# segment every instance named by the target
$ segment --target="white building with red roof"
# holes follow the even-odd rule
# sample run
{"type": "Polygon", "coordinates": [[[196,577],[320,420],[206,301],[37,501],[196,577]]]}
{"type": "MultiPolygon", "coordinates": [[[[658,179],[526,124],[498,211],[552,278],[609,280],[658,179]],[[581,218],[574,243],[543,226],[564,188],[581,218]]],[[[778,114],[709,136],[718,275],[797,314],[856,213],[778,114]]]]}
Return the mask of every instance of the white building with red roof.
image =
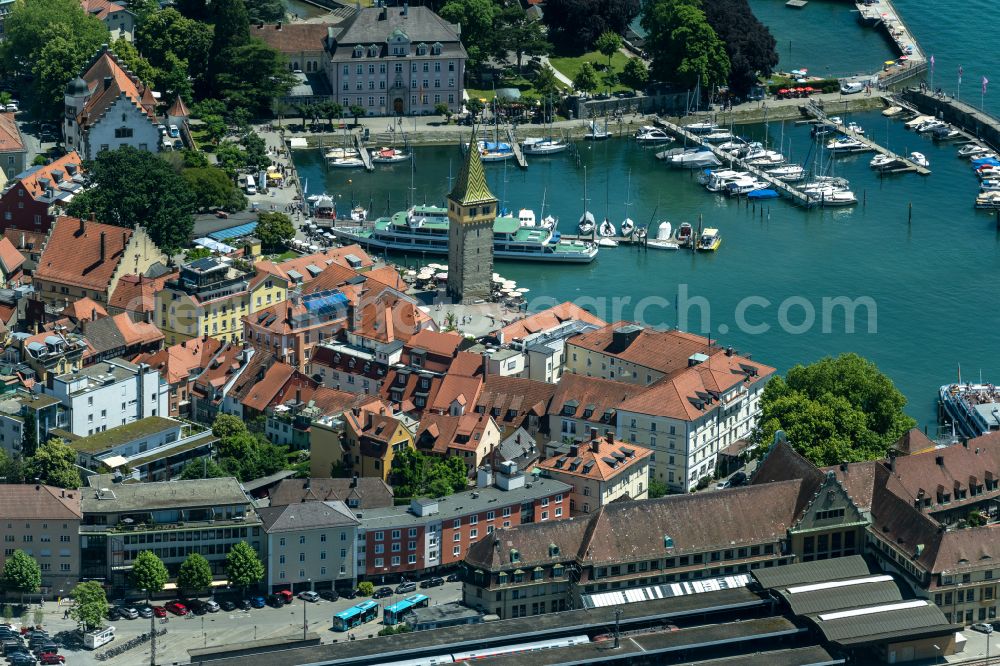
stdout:
{"type": "Polygon", "coordinates": [[[130,42],[134,41],[136,18],[135,14],[126,8],[125,4],[120,4],[111,0],[79,0],[84,12],[102,21],[109,30],[111,42],[123,37],[130,42]]]}
{"type": "Polygon", "coordinates": [[[108,47],[104,46],[90,62],[82,74],[68,84],[65,93],[65,109],[63,131],[67,150],[77,150],[85,160],[94,159],[102,150],[113,150],[126,145],[152,152],[159,151],[160,135],[155,114],[156,101],[152,90],[124,67],[108,47]]]}

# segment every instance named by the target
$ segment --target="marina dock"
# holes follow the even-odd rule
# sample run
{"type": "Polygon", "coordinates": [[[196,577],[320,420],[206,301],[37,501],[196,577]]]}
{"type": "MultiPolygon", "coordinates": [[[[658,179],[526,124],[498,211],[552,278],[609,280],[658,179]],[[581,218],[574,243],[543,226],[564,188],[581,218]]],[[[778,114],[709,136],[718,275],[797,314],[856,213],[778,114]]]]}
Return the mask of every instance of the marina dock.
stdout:
{"type": "Polygon", "coordinates": [[[895,8],[890,0],[880,0],[876,3],[868,4],[862,0],[855,3],[862,22],[867,25],[880,26],[886,29],[901,55],[906,55],[911,67],[922,64],[926,61],[926,57],[912,33],[903,22],[895,8]]]}
{"type": "MultiPolygon", "coordinates": [[[[837,125],[837,131],[864,144],[879,154],[891,157],[901,162],[904,166],[893,170],[894,173],[913,172],[926,176],[931,174],[930,168],[918,165],[907,157],[893,152],[877,143],[865,135],[856,133],[843,125],[837,125]]],[[[828,114],[811,99],[805,109],[818,120],[825,123],[829,122],[828,114]]]]}
{"type": "Polygon", "coordinates": [[[790,184],[780,180],[762,169],[746,163],[743,159],[722,150],[710,143],[704,141],[698,136],[688,131],[682,126],[657,118],[657,124],[666,131],[683,140],[689,145],[699,146],[709,150],[721,161],[732,165],[738,165],[740,169],[749,172],[761,180],[767,182],[769,186],[781,195],[790,199],[797,204],[808,208],[820,204],[818,200],[811,198],[790,184]]]}
{"type": "Polygon", "coordinates": [[[505,129],[508,141],[512,149],[514,157],[519,167],[523,169],[526,169],[528,165],[525,157],[522,151],[521,146],[513,130],[510,125],[505,125],[505,129]]]}
{"type": "Polygon", "coordinates": [[[367,148],[365,147],[359,134],[354,134],[354,142],[360,158],[364,164],[364,168],[368,171],[373,171],[374,169],[370,154],[367,148]]]}

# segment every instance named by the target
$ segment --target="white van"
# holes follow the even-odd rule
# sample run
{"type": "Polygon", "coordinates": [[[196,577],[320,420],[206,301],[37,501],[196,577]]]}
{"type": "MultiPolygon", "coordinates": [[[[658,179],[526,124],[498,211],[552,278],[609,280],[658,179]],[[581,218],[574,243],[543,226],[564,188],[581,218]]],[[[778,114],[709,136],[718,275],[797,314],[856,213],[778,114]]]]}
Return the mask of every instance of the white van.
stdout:
{"type": "Polygon", "coordinates": [[[92,650],[102,646],[114,640],[115,636],[115,626],[110,626],[105,628],[86,633],[84,636],[84,643],[87,648],[92,650]]]}
{"type": "Polygon", "coordinates": [[[247,195],[253,195],[257,194],[257,190],[255,181],[252,175],[247,175],[246,182],[245,191],[247,195]]]}

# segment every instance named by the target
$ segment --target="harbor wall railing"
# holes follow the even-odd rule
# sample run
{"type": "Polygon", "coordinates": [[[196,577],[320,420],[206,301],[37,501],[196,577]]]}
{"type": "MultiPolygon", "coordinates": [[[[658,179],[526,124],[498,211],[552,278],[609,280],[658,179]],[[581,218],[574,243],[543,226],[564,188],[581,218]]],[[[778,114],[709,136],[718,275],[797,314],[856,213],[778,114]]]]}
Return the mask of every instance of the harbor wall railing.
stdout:
{"type": "Polygon", "coordinates": [[[1000,120],[984,111],[966,103],[945,95],[940,96],[914,88],[908,88],[901,93],[902,100],[913,106],[923,114],[932,115],[949,123],[984,141],[994,147],[1000,147],[1000,120]]]}

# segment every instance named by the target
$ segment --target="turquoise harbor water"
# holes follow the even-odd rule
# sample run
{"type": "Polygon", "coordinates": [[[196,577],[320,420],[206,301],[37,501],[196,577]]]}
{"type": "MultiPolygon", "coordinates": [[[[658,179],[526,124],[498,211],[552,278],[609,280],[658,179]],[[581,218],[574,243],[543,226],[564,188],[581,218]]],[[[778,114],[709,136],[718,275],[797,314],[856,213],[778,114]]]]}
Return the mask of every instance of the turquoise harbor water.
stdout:
{"type": "MultiPolygon", "coordinates": [[[[834,161],[835,174],[847,177],[862,204],[850,209],[801,210],[780,199],[748,210],[743,202],[708,193],[687,172],[671,171],[628,138],[595,145],[579,143],[579,161],[570,155],[533,159],[526,171],[489,164],[488,177],[495,194],[510,208],[528,207],[558,216],[562,231],[572,233],[583,207],[583,174],[587,166],[589,207],[600,220],[607,209],[616,225],[624,216],[627,186],[631,174],[630,216],[641,224],[665,220],[719,227],[725,241],[715,255],[620,248],[602,250],[598,260],[587,266],[498,263],[497,270],[531,289],[530,295],[583,301],[609,319],[638,317],[650,324],[678,324],[708,334],[782,370],[827,355],[853,350],[876,361],[909,398],[909,413],[933,430],[937,386],[955,378],[959,363],[966,376],[1000,377],[1000,361],[997,357],[1000,237],[994,216],[972,209],[977,184],[967,161],[956,159],[954,145],[938,145],[905,129],[875,112],[851,117],[897,152],[919,150],[927,155],[934,173],[925,179],[912,174],[880,178],[868,166],[869,154],[834,161]],[[868,332],[867,310],[858,308],[855,333],[846,332],[842,308],[824,318],[822,298],[869,299],[876,307],[875,330],[868,332]],[[815,313],[815,323],[802,333],[780,325],[783,319],[795,327],[809,309],[815,313]],[[768,326],[766,334],[738,326],[738,308],[743,302],[747,324],[768,326]],[[686,320],[679,320],[677,302],[683,289],[691,303],[686,320]],[[691,298],[703,298],[711,310],[707,328],[700,307],[691,298]]],[[[867,31],[855,23],[848,3],[813,1],[799,13],[785,8],[780,0],[750,0],[781,40],[793,31],[793,54],[803,53],[793,66],[817,68],[849,51],[856,59],[846,69],[882,60],[886,43],[861,37],[867,31]],[[850,22],[838,23],[822,18],[804,35],[782,23],[846,12],[850,22]]],[[[377,169],[374,173],[326,171],[319,153],[300,153],[295,161],[311,192],[328,191],[345,204],[355,200],[378,214],[405,207],[410,186],[409,164],[377,169]]],[[[974,53],[958,22],[939,8],[904,0],[900,9],[928,52],[935,52],[939,70],[974,53]]],[[[457,147],[428,147],[416,149],[413,199],[418,202],[441,202],[448,187],[448,174],[457,172],[461,157],[457,147]]],[[[795,161],[812,163],[808,127],[784,123],[784,149],[795,161]]],[[[965,16],[990,16],[985,0],[965,2],[965,16]]],[[[775,147],[781,140],[782,124],[772,122],[766,131],[775,147]]],[[[762,140],[763,125],[742,128],[744,134],[762,140]]],[[[966,64],[966,82],[976,67],[966,64]]]]}

